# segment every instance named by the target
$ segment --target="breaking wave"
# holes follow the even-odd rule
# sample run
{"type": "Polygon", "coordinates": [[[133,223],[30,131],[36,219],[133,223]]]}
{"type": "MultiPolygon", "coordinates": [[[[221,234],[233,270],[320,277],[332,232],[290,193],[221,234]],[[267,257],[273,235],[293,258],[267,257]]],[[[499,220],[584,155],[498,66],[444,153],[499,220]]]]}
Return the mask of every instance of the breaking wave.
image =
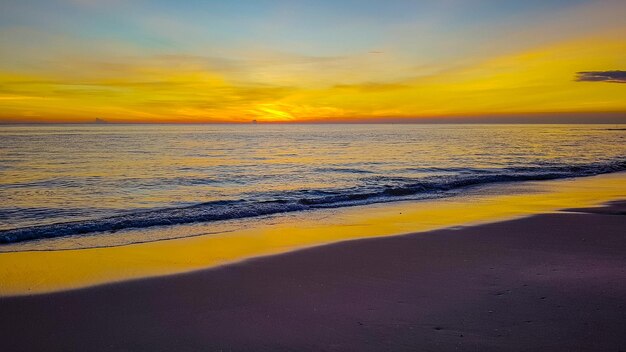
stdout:
{"type": "MultiPolygon", "coordinates": [[[[451,170],[441,169],[424,171],[443,173],[439,175],[423,177],[419,179],[376,176],[365,177],[361,186],[340,190],[303,190],[279,193],[265,194],[263,200],[245,199],[217,201],[198,204],[186,207],[155,209],[102,218],[10,229],[0,231],[0,243],[9,243],[36,239],[132,229],[140,229],[149,227],[235,219],[321,208],[332,208],[403,200],[433,198],[453,194],[469,187],[496,183],[554,179],[589,176],[613,172],[626,171],[626,160],[621,159],[609,162],[573,165],[545,165],[491,169],[457,169],[451,170]]],[[[345,172],[355,172],[353,169],[345,172]]]]}

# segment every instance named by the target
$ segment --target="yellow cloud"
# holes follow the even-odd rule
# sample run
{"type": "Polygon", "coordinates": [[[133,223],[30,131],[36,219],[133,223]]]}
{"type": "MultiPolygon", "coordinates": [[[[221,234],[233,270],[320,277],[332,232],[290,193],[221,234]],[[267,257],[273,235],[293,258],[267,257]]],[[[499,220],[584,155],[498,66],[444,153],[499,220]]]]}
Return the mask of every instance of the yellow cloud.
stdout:
{"type": "Polygon", "coordinates": [[[626,91],[624,85],[575,82],[576,71],[617,69],[626,64],[626,44],[620,35],[626,35],[626,30],[619,33],[606,34],[600,37],[591,37],[552,45],[526,52],[496,58],[468,67],[390,84],[373,85],[369,83],[348,86],[340,85],[324,89],[311,90],[285,100],[292,104],[310,104],[319,108],[331,106],[357,118],[374,117],[381,113],[389,112],[389,116],[429,116],[477,114],[540,112],[626,111],[626,91]]]}
{"type": "Polygon", "coordinates": [[[406,117],[548,112],[626,111],[626,85],[575,81],[577,72],[626,69],[626,27],[608,33],[550,45],[523,52],[494,58],[465,67],[443,70],[444,66],[426,75],[401,79],[387,73],[396,71],[408,75],[406,63],[391,59],[368,58],[321,60],[310,60],[299,57],[289,59],[288,70],[280,71],[280,61],[263,61],[256,66],[248,65],[244,69],[231,63],[198,57],[176,56],[120,59],[109,62],[67,59],[75,70],[44,70],[39,73],[0,72],[0,120],[32,119],[42,121],[88,121],[98,117],[114,121],[179,122],[205,122],[214,121],[247,122],[255,118],[261,121],[303,121],[321,119],[362,119],[384,117],[406,117]],[[325,66],[329,71],[313,78],[313,70],[325,66]],[[264,82],[262,78],[264,73],[274,78],[264,82]],[[372,74],[367,69],[384,68],[372,74]]]}

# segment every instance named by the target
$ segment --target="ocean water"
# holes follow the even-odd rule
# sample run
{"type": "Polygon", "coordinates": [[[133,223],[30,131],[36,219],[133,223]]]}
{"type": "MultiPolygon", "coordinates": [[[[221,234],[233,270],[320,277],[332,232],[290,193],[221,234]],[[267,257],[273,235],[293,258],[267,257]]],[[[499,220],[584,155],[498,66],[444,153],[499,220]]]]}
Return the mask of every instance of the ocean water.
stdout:
{"type": "Polygon", "coordinates": [[[472,188],[496,183],[581,177],[626,170],[626,125],[409,125],[78,125],[0,126],[0,243],[79,234],[96,235],[101,232],[249,218],[262,215],[403,200],[456,196],[472,188]]]}

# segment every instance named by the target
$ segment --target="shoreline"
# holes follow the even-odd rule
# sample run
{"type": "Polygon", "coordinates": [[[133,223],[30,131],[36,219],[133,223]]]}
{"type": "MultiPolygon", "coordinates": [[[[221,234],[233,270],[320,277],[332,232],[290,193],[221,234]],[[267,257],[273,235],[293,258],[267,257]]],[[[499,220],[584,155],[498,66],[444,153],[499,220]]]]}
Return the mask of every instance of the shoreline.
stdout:
{"type": "MultiPolygon", "coordinates": [[[[626,199],[626,172],[574,179],[524,182],[507,187],[495,186],[480,189],[469,195],[428,201],[390,203],[325,211],[281,217],[270,217],[257,221],[250,221],[227,232],[112,247],[6,252],[0,253],[0,296],[42,294],[152,277],[173,275],[235,264],[255,258],[271,256],[334,243],[374,237],[384,237],[449,228],[459,228],[509,220],[569,208],[589,207],[617,199],[626,199]]],[[[212,224],[211,225],[178,226],[171,228],[189,236],[193,231],[212,232],[212,224]]],[[[104,237],[86,237],[82,239],[66,239],[71,244],[78,241],[101,241],[104,237]]],[[[127,236],[123,231],[109,236],[127,236]]],[[[46,242],[65,244],[62,240],[46,242]]]]}
{"type": "Polygon", "coordinates": [[[533,350],[558,351],[576,350],[595,351],[620,350],[626,348],[626,279],[626,238],[622,230],[626,224],[626,201],[622,200],[603,207],[579,208],[469,227],[342,242],[244,261],[211,269],[39,295],[0,298],[0,336],[11,351],[118,350],[162,351],[173,350],[360,350],[453,350],[510,351],[533,350]]]}
{"type": "MultiPolygon", "coordinates": [[[[355,206],[361,206],[408,201],[427,201],[440,198],[452,197],[465,192],[472,192],[474,188],[493,187],[521,182],[545,181],[604,175],[616,172],[626,172],[624,161],[613,160],[608,162],[591,163],[578,166],[578,172],[571,172],[571,167],[546,167],[541,173],[533,175],[506,174],[462,176],[457,175],[452,181],[444,179],[429,186],[419,185],[389,186],[379,187],[366,193],[340,192],[327,197],[309,198],[301,195],[295,198],[286,191],[284,200],[227,200],[199,203],[178,207],[164,207],[153,209],[136,209],[94,218],[61,220],[47,223],[18,225],[10,228],[0,228],[0,245],[18,244],[22,242],[44,240],[74,236],[90,236],[104,233],[146,231],[154,228],[202,223],[217,223],[225,221],[244,221],[266,216],[281,216],[299,212],[333,209],[355,206]],[[555,172],[566,174],[554,175],[555,172]],[[216,209],[215,204],[220,204],[216,209]]],[[[39,220],[48,219],[51,213],[39,220]]]]}

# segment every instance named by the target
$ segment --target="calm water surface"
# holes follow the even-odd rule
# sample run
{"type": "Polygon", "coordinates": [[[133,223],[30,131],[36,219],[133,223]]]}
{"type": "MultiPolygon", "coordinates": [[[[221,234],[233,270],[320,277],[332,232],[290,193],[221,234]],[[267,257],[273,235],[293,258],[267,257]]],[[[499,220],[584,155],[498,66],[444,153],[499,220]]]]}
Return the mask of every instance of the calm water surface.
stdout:
{"type": "Polygon", "coordinates": [[[123,229],[238,218],[307,209],[456,195],[473,185],[582,176],[626,170],[626,132],[621,125],[186,125],[51,125],[47,126],[0,126],[0,242],[123,229]]]}

